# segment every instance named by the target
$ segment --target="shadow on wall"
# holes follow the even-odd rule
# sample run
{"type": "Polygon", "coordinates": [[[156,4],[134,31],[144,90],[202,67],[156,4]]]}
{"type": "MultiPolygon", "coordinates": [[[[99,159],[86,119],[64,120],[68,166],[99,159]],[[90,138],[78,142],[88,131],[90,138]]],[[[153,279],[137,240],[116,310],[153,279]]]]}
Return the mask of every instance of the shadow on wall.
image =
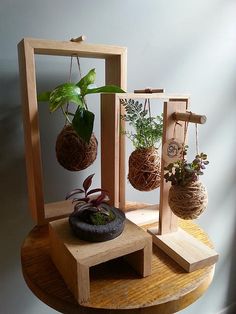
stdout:
{"type": "Polygon", "coordinates": [[[11,312],[11,305],[12,307],[12,314],[17,305],[19,313],[23,313],[27,302],[20,301],[25,298],[24,294],[28,293],[26,289],[22,289],[24,284],[20,270],[20,247],[24,238],[32,227],[32,223],[27,206],[26,176],[25,173],[25,164],[23,148],[23,137],[21,111],[21,107],[17,104],[9,103],[5,102],[0,104],[0,141],[1,145],[0,152],[0,183],[1,205],[1,219],[0,238],[2,251],[0,261],[1,266],[0,270],[1,284],[0,282],[1,297],[0,312],[3,313],[7,311],[11,312]],[[9,304],[9,296],[12,295],[12,287],[17,291],[12,299],[12,305],[9,304]]]}

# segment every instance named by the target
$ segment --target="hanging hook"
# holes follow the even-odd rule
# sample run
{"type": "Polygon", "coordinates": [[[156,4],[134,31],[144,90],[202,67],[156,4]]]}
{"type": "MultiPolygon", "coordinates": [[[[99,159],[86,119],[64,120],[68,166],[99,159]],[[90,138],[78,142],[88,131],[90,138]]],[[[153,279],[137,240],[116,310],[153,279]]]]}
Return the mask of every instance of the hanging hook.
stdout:
{"type": "Polygon", "coordinates": [[[70,41],[73,42],[79,42],[77,43],[83,42],[87,39],[85,35],[82,35],[76,38],[71,38],[70,41]]]}

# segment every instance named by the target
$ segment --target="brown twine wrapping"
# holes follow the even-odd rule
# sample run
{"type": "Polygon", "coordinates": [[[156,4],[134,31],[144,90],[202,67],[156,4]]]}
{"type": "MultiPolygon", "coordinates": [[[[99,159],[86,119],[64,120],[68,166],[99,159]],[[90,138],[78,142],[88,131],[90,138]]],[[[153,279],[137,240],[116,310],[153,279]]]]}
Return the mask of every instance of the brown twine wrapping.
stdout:
{"type": "Polygon", "coordinates": [[[196,181],[188,184],[184,186],[178,185],[172,185],[169,191],[169,198],[168,196],[169,205],[174,214],[183,219],[188,220],[195,219],[206,209],[208,202],[208,196],[207,191],[204,185],[200,181],[196,181]]]}
{"type": "Polygon", "coordinates": [[[93,163],[96,158],[97,154],[97,145],[98,143],[96,138],[93,133],[89,143],[88,144],[78,136],[72,126],[66,125],[59,134],[57,138],[56,145],[56,154],[58,162],[66,169],[72,171],[79,171],[87,168],[93,163]]]}
{"type": "Polygon", "coordinates": [[[136,189],[140,191],[150,191],[155,189],[160,186],[161,175],[160,174],[161,171],[160,158],[158,154],[158,150],[153,147],[142,149],[137,149],[133,151],[129,158],[129,169],[128,178],[132,186],[136,189]]]}

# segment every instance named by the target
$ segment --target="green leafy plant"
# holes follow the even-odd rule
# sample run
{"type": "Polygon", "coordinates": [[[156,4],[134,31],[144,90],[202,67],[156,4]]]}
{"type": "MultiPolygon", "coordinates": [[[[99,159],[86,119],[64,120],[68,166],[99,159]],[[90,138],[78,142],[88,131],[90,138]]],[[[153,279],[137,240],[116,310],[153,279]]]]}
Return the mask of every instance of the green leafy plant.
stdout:
{"type": "Polygon", "coordinates": [[[89,94],[102,93],[121,93],[125,92],[119,87],[114,85],[107,85],[99,87],[94,87],[96,75],[95,69],[91,69],[78,83],[65,83],[58,86],[51,91],[44,92],[38,95],[38,101],[44,101],[49,102],[49,108],[50,112],[54,112],[60,108],[62,111],[68,123],[72,125],[74,129],[81,138],[88,143],[90,140],[92,134],[94,122],[94,114],[88,110],[87,104],[85,98],[85,96],[89,94]],[[69,108],[69,104],[73,103],[75,106],[75,110],[73,113],[69,108]]]}
{"type": "Polygon", "coordinates": [[[113,212],[103,206],[105,204],[108,197],[108,192],[105,190],[100,188],[90,189],[90,188],[94,174],[92,174],[85,179],[83,183],[83,189],[80,188],[72,190],[71,192],[66,195],[66,199],[73,197],[72,203],[76,203],[74,206],[74,214],[78,214],[82,215],[84,221],[94,225],[98,225],[105,224],[115,219],[113,212]],[[83,194],[83,197],[79,198],[74,196],[79,194],[83,194]],[[95,197],[92,195],[99,192],[102,192],[95,197]]]}
{"type": "Polygon", "coordinates": [[[204,175],[203,170],[207,167],[204,167],[210,163],[207,159],[207,155],[204,153],[197,154],[194,159],[191,163],[188,163],[185,157],[187,153],[187,146],[185,146],[183,156],[183,158],[177,162],[171,163],[166,167],[163,169],[167,171],[164,176],[166,182],[171,182],[172,185],[179,185],[183,186],[190,183],[198,180],[200,175],[204,175]]]}
{"type": "Polygon", "coordinates": [[[125,114],[121,115],[121,119],[129,123],[129,124],[135,131],[123,131],[124,134],[131,140],[133,144],[136,149],[143,148],[148,148],[156,145],[160,141],[162,137],[163,123],[163,119],[162,115],[153,117],[151,116],[149,111],[142,104],[137,101],[131,99],[127,100],[128,99],[122,99],[121,102],[125,109],[125,114]]]}

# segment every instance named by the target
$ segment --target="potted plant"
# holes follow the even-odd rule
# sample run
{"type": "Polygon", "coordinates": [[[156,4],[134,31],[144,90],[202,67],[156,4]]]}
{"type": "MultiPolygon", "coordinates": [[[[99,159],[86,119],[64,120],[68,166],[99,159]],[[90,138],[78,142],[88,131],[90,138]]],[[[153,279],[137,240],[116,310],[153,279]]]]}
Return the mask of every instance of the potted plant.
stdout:
{"type": "Polygon", "coordinates": [[[131,154],[129,158],[129,168],[128,177],[129,181],[134,188],[141,191],[150,191],[160,186],[160,158],[158,152],[158,147],[162,138],[163,122],[162,115],[152,117],[150,111],[150,107],[146,109],[146,105],[143,106],[140,102],[130,99],[128,100],[124,99],[120,101],[123,105],[126,113],[120,117],[125,121],[135,130],[133,131],[122,131],[132,142],[135,149],[131,154]]]}
{"type": "Polygon", "coordinates": [[[167,167],[163,168],[167,171],[164,176],[166,182],[171,182],[171,187],[169,191],[168,201],[171,209],[177,216],[183,219],[194,219],[198,217],[206,208],[208,203],[208,198],[207,191],[204,185],[199,181],[199,176],[203,175],[203,171],[205,167],[209,162],[207,159],[207,155],[203,153],[197,154],[192,162],[188,163],[186,159],[187,151],[187,145],[183,150],[183,158],[174,163],[170,163],[167,167]]]}
{"type": "Polygon", "coordinates": [[[89,94],[100,93],[119,93],[124,92],[120,87],[113,85],[107,85],[99,87],[94,87],[96,75],[95,69],[92,69],[77,83],[68,82],[60,85],[51,91],[49,91],[39,94],[38,101],[45,101],[49,102],[49,108],[50,112],[54,112],[60,108],[65,118],[65,126],[57,137],[56,146],[56,153],[58,162],[66,169],[72,171],[78,171],[86,168],[93,163],[97,155],[97,139],[93,133],[94,119],[94,115],[88,108],[86,101],[85,96],[89,94]],[[73,103],[75,109],[71,108],[73,103]]]}
{"type": "Polygon", "coordinates": [[[67,194],[66,199],[74,197],[73,202],[75,203],[74,207],[74,211],[69,217],[69,223],[72,230],[75,235],[81,239],[87,241],[94,242],[98,242],[110,240],[120,235],[124,229],[125,219],[125,214],[119,209],[109,205],[106,201],[108,196],[107,191],[100,188],[89,189],[92,183],[92,179],[94,175],[94,174],[88,176],[83,183],[83,189],[79,188],[74,190],[67,194]],[[84,195],[80,198],[76,197],[79,193],[84,195]],[[99,195],[94,197],[93,194],[100,192],[99,195]]]}

